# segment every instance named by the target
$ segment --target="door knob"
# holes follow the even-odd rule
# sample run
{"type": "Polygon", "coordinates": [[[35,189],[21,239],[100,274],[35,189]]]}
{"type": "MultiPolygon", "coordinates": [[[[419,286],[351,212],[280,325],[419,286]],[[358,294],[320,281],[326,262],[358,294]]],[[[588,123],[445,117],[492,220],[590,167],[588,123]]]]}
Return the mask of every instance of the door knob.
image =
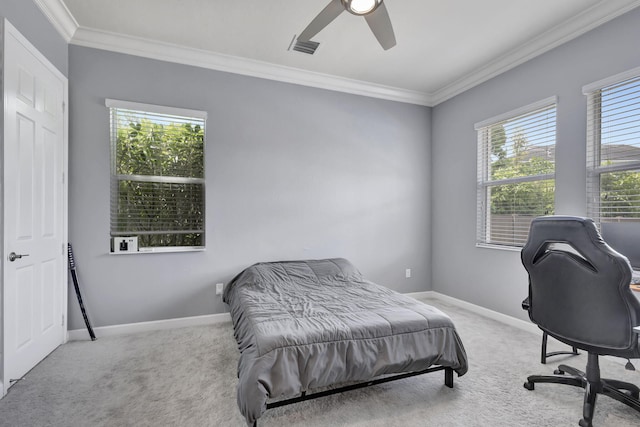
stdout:
{"type": "Polygon", "coordinates": [[[29,254],[16,254],[15,252],[11,252],[8,257],[9,261],[12,262],[23,257],[29,256],[29,254]]]}

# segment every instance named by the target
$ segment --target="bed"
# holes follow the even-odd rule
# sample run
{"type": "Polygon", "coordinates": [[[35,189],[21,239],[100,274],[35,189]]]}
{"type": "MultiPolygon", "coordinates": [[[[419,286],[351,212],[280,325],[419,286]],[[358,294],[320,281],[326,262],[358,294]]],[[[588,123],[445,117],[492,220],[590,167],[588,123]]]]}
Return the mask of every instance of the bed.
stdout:
{"type": "Polygon", "coordinates": [[[466,373],[468,364],[464,347],[451,319],[440,310],[364,279],[359,271],[346,259],[315,260],[258,263],[242,271],[225,287],[223,299],[229,306],[239,351],[237,399],[239,409],[249,425],[257,425],[258,418],[270,407],[279,406],[278,401],[287,403],[307,399],[314,390],[356,383],[370,385],[372,379],[388,380],[389,374],[411,375],[445,369],[445,383],[452,388],[454,371],[460,376],[466,373]]]}

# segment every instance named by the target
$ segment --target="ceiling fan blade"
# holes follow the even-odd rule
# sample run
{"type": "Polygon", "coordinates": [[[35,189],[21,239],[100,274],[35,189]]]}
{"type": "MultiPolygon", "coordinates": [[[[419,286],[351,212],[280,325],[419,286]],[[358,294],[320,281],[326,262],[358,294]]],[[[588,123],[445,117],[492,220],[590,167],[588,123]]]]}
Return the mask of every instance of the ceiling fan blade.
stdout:
{"type": "Polygon", "coordinates": [[[308,41],[329,24],[340,14],[345,11],[345,9],[340,0],[332,0],[311,22],[297,38],[300,41],[308,41]]]}
{"type": "Polygon", "coordinates": [[[375,11],[365,16],[365,18],[370,28],[384,50],[388,50],[396,45],[396,41],[395,36],[389,15],[384,3],[383,1],[375,11]]]}

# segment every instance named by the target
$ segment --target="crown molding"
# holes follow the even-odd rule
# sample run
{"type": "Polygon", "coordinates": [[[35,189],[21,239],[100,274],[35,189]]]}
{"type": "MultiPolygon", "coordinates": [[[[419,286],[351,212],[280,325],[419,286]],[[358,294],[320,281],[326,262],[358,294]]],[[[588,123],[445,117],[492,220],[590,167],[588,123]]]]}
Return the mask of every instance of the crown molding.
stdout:
{"type": "Polygon", "coordinates": [[[321,73],[197,49],[94,29],[80,27],[62,0],[33,0],[68,43],[154,59],[178,63],[255,77],[358,95],[432,107],[581,35],[639,6],[640,0],[602,0],[590,8],[468,74],[431,93],[415,91],[321,73]]]}
{"type": "Polygon", "coordinates": [[[77,22],[65,4],[62,0],[34,0],[35,3],[68,44],[70,42],[79,26],[77,22]]]}
{"type": "Polygon", "coordinates": [[[71,41],[75,45],[94,48],[159,60],[183,64],[243,75],[290,83],[400,102],[427,106],[431,105],[429,96],[424,93],[305,70],[239,57],[152,40],[83,27],[79,27],[71,41]]]}
{"type": "Polygon", "coordinates": [[[431,99],[434,106],[447,100],[500,74],[528,61],[585,33],[639,6],[640,0],[631,1],[627,0],[603,0],[581,13],[534,38],[525,44],[521,45],[478,69],[432,93],[431,99]]]}

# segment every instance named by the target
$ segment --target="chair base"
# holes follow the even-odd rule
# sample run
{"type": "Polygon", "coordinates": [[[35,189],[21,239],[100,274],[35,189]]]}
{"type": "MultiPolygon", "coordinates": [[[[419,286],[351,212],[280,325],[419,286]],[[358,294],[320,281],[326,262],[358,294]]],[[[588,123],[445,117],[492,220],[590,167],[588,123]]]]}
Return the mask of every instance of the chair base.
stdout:
{"type": "Polygon", "coordinates": [[[583,418],[579,421],[579,425],[583,427],[592,427],[593,417],[597,395],[602,394],[610,397],[640,412],[640,388],[633,384],[617,380],[609,379],[600,379],[597,355],[589,354],[589,363],[586,370],[590,371],[590,364],[594,363],[593,359],[595,358],[595,367],[592,375],[588,375],[581,371],[572,367],[564,365],[560,365],[554,372],[553,376],[532,375],[527,378],[527,382],[524,383],[524,387],[529,390],[535,390],[535,383],[552,383],[569,385],[585,389],[584,403],[583,408],[583,418]]]}

